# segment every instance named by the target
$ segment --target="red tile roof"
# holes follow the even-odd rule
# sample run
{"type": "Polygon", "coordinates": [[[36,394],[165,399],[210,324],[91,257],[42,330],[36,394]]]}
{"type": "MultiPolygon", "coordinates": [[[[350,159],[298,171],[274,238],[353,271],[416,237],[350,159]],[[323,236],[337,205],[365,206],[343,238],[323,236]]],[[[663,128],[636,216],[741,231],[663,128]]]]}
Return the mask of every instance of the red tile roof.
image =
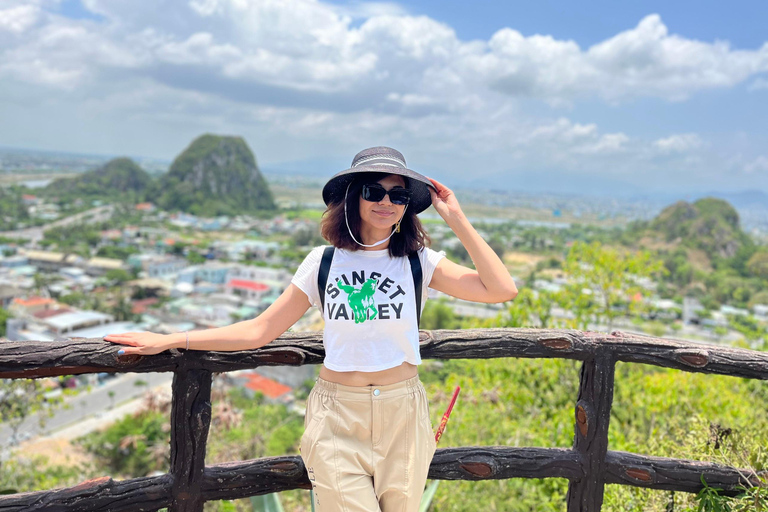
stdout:
{"type": "Polygon", "coordinates": [[[145,298],[147,299],[136,300],[132,302],[132,313],[137,314],[141,314],[145,312],[150,305],[156,304],[160,300],[157,298],[145,298]]]}
{"type": "Polygon", "coordinates": [[[267,285],[255,281],[247,280],[235,279],[231,279],[227,285],[229,287],[253,290],[256,291],[265,291],[269,289],[267,285]]]}
{"type": "Polygon", "coordinates": [[[270,398],[274,399],[286,394],[293,389],[288,386],[284,385],[273,380],[267,378],[257,373],[247,373],[248,382],[245,385],[246,388],[259,392],[270,398]]]}
{"type": "Polygon", "coordinates": [[[39,319],[44,319],[52,317],[61,314],[71,312],[72,310],[68,308],[61,308],[57,309],[52,309],[42,310],[32,314],[33,316],[39,319]]]}
{"type": "Polygon", "coordinates": [[[28,299],[16,298],[14,299],[14,303],[18,304],[25,307],[47,304],[54,304],[55,300],[50,298],[36,297],[32,297],[28,299]]]}

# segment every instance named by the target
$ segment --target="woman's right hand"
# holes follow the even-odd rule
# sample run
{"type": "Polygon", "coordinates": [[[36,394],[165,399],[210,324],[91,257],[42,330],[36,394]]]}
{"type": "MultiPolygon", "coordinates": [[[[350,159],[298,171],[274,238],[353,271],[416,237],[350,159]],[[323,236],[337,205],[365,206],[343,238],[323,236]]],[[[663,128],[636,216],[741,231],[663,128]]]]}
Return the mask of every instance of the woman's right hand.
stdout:
{"type": "Polygon", "coordinates": [[[119,334],[111,334],[104,337],[103,340],[127,346],[118,352],[119,355],[153,355],[174,347],[171,335],[167,335],[148,332],[130,332],[119,334]]]}

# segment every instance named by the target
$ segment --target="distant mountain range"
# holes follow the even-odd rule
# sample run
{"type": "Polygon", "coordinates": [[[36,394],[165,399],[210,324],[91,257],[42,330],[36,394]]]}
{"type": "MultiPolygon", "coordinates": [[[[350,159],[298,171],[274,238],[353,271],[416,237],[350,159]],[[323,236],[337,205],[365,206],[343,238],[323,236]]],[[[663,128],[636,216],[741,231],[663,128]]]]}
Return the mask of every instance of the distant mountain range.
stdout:
{"type": "MultiPolygon", "coordinates": [[[[515,172],[501,180],[470,175],[465,178],[454,176],[448,181],[453,188],[483,190],[506,190],[511,192],[535,195],[542,194],[564,194],[570,196],[621,198],[646,201],[661,207],[681,199],[692,201],[705,197],[718,197],[726,200],[739,209],[768,209],[768,192],[754,189],[741,191],[694,193],[676,190],[650,192],[629,184],[619,179],[587,174],[581,175],[533,172],[529,173],[515,172]]],[[[33,168],[69,169],[88,168],[99,162],[107,162],[108,156],[0,147],[0,167],[10,172],[33,168]]],[[[266,168],[269,174],[282,177],[299,176],[323,181],[349,164],[346,160],[319,158],[289,162],[266,168]]],[[[257,168],[255,159],[244,141],[238,137],[223,137],[233,141],[228,150],[225,143],[221,149],[242,155],[240,159],[245,168],[257,168]]],[[[167,162],[137,156],[130,159],[149,171],[150,176],[163,176],[167,162]]],[[[239,200],[245,204],[255,201],[261,204],[270,203],[265,196],[259,199],[239,200]]],[[[182,202],[185,208],[193,208],[195,202],[188,198],[182,202]]],[[[202,145],[213,140],[210,135],[197,138],[202,145]]],[[[170,167],[186,167],[179,162],[180,154],[170,167]]],[[[256,177],[254,185],[261,190],[256,177]]],[[[197,150],[190,146],[192,154],[196,154],[197,150]]],[[[421,170],[430,175],[430,170],[421,170]]]]}
{"type": "Polygon", "coordinates": [[[87,200],[95,199],[136,202],[149,201],[168,211],[181,211],[204,216],[233,215],[270,211],[276,208],[272,194],[256,163],[253,153],[241,137],[221,136],[206,134],[195,139],[173,162],[168,172],[154,179],[131,159],[125,157],[113,159],[99,167],[70,178],[60,178],[50,183],[42,193],[47,196],[67,200],[77,197],[87,200]]]}

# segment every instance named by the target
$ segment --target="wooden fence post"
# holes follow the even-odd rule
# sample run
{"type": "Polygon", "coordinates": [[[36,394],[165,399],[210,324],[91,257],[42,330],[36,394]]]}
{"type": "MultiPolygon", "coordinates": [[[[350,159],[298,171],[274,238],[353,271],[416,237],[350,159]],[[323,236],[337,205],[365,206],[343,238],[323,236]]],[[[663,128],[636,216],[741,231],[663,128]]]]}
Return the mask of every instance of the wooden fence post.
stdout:
{"type": "Polygon", "coordinates": [[[584,361],[582,366],[578,399],[575,412],[575,425],[574,448],[582,457],[585,477],[570,481],[567,498],[567,512],[599,512],[602,505],[605,481],[606,459],[608,443],[608,432],[614,383],[615,361],[613,354],[607,351],[595,354],[594,358],[584,361]]]}
{"type": "Polygon", "coordinates": [[[171,493],[172,499],[168,512],[202,512],[204,502],[201,493],[205,463],[206,444],[211,418],[211,394],[212,374],[209,370],[195,369],[188,370],[182,368],[175,372],[172,386],[173,392],[171,415],[171,439],[170,472],[172,479],[171,493]]]}

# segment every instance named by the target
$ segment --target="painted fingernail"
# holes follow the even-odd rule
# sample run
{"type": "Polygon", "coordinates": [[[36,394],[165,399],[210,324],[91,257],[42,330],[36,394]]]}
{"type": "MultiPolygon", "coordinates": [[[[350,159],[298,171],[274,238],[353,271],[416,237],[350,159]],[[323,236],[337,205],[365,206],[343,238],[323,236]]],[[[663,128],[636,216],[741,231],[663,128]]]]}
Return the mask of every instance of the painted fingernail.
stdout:
{"type": "Polygon", "coordinates": [[[118,355],[122,355],[125,354],[125,350],[122,350],[122,349],[118,351],[118,355]]]}

